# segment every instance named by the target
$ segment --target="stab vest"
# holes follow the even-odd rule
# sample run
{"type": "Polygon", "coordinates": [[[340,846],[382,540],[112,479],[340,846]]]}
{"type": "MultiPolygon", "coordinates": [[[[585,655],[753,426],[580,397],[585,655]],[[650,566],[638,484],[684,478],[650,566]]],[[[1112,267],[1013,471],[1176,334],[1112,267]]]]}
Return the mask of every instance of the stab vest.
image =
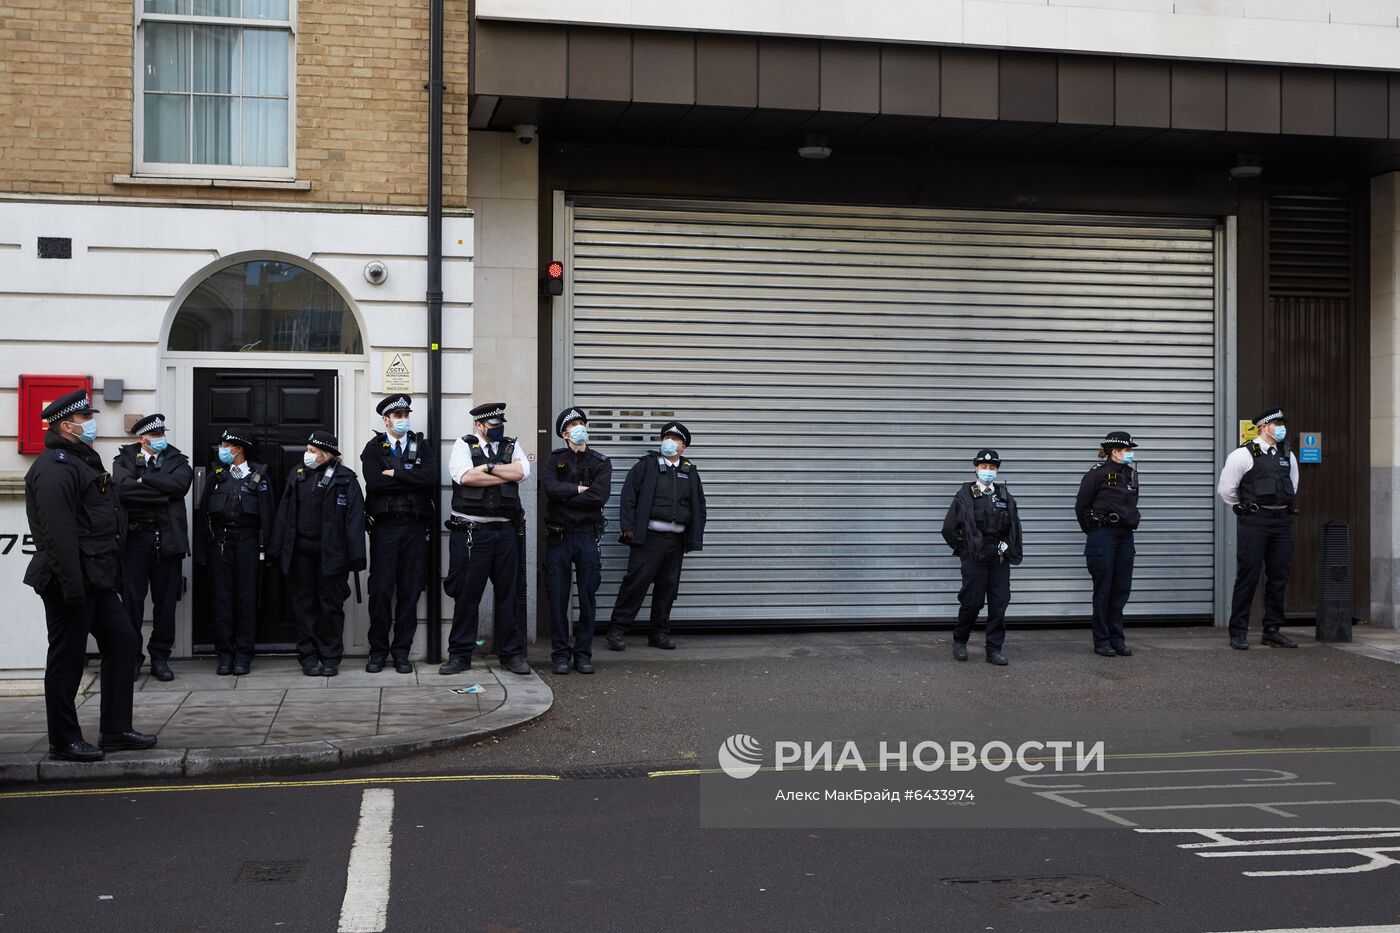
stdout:
{"type": "MultiPolygon", "coordinates": [[[[370,515],[377,516],[389,514],[410,515],[420,518],[426,518],[431,512],[430,493],[396,490],[369,492],[366,501],[366,510],[370,515]]],[[[401,457],[396,457],[391,450],[395,439],[383,434],[378,435],[381,439],[380,456],[383,469],[417,469],[420,464],[420,444],[424,441],[421,433],[411,432],[404,439],[404,450],[401,457]]]]}
{"type": "Polygon", "coordinates": [[[1239,493],[1242,504],[1256,503],[1262,506],[1293,506],[1295,499],[1295,491],[1292,483],[1289,452],[1285,447],[1277,446],[1272,456],[1268,454],[1257,444],[1251,442],[1243,446],[1252,454],[1253,463],[1240,482],[1239,493]]]}
{"type": "Polygon", "coordinates": [[[1008,538],[1011,528],[1011,517],[1009,507],[998,491],[991,494],[982,493],[975,485],[972,490],[974,523],[983,536],[984,551],[989,554],[995,552],[997,544],[1008,538]]]}
{"type": "MultiPolygon", "coordinates": [[[[518,482],[510,482],[488,487],[478,487],[462,485],[453,477],[452,511],[462,515],[516,519],[523,515],[518,482]]],[[[491,462],[502,464],[511,462],[516,444],[516,438],[505,437],[497,446],[497,456],[494,461],[487,457],[476,435],[466,435],[461,439],[469,445],[474,467],[491,462]]]]}

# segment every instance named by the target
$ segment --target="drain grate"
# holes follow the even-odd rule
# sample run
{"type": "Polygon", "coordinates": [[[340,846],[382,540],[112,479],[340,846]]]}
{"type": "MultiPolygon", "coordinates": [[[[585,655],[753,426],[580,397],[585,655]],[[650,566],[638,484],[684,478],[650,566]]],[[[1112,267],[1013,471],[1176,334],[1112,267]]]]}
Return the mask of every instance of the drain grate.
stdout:
{"type": "Polygon", "coordinates": [[[602,765],[565,769],[559,772],[561,777],[570,780],[614,779],[622,779],[646,777],[649,772],[655,769],[640,765],[602,765]]]}
{"type": "Polygon", "coordinates": [[[1055,912],[1149,906],[1160,903],[1107,879],[1096,876],[1050,876],[1046,877],[989,879],[945,879],[945,883],[956,886],[962,893],[978,904],[989,907],[1037,912],[1055,912]]]}
{"type": "Polygon", "coordinates": [[[284,884],[297,882],[302,878],[307,864],[307,860],[291,860],[289,861],[245,861],[238,872],[237,881],[241,883],[254,884],[284,884]]]}

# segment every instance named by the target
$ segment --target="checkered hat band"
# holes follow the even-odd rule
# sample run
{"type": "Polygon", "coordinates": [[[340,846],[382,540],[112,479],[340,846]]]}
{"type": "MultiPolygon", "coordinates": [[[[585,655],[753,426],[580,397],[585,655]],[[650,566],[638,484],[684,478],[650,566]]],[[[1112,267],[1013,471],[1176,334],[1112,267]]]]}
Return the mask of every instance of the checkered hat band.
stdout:
{"type": "Polygon", "coordinates": [[[52,424],[58,422],[68,415],[90,408],[90,398],[86,395],[70,404],[52,415],[47,419],[47,423],[52,424]]]}

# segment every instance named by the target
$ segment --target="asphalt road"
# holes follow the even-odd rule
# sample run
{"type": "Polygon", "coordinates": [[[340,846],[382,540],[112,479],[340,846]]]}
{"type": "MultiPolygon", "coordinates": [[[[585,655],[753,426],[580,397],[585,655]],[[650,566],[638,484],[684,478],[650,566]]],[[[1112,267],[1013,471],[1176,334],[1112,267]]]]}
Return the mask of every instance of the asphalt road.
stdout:
{"type": "Polygon", "coordinates": [[[948,660],[945,634],[885,632],[688,639],[680,651],[599,652],[598,675],[555,678],[556,708],[535,724],[490,743],[374,768],[268,781],[32,790],[0,795],[0,930],[612,931],[735,930],[1161,931],[1169,933],[1382,926],[1400,921],[1400,804],[1400,743],[1394,728],[1400,667],[1326,648],[1232,653],[1213,632],[1141,633],[1132,659],[1100,659],[1087,652],[1085,632],[1011,634],[1008,669],[948,660]],[[939,808],[914,811],[911,804],[784,811],[792,828],[761,828],[781,807],[762,801],[726,807],[736,792],[779,779],[771,770],[743,783],[715,771],[714,735],[738,724],[872,722],[896,736],[909,723],[932,722],[1036,732],[1045,723],[1098,723],[1109,750],[1106,773],[1072,780],[1010,772],[957,777],[980,792],[976,805],[957,812],[966,828],[945,828],[939,808]],[[1159,832],[1184,828],[1232,833],[1159,832]]]}

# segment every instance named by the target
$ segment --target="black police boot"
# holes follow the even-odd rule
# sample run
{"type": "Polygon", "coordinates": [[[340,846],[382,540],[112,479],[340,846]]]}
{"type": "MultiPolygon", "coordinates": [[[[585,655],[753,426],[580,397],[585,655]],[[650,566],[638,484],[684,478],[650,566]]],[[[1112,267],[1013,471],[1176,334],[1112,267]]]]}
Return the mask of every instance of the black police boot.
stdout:
{"type": "Polygon", "coordinates": [[[469,656],[453,656],[440,666],[439,670],[439,674],[444,675],[454,675],[465,671],[471,669],[471,657],[469,656]]]}
{"type": "Polygon", "coordinates": [[[622,630],[618,629],[611,629],[606,636],[607,647],[611,650],[616,651],[623,651],[626,649],[625,636],[622,630]]]}
{"type": "Polygon", "coordinates": [[[1115,646],[1114,645],[1113,650],[1118,656],[1131,656],[1133,652],[1126,644],[1115,646]]]}
{"type": "Polygon", "coordinates": [[[218,662],[216,670],[216,674],[222,676],[227,676],[232,674],[232,660],[220,658],[218,662]]]}
{"type": "Polygon", "coordinates": [[[1238,636],[1230,635],[1230,648],[1242,651],[1248,650],[1248,646],[1247,637],[1243,635],[1238,636]]]}
{"type": "Polygon", "coordinates": [[[675,643],[671,641],[669,634],[664,632],[649,636],[648,641],[649,646],[665,650],[673,650],[677,647],[675,643]]]}
{"type": "Polygon", "coordinates": [[[558,675],[567,675],[570,671],[570,664],[568,659],[553,659],[551,665],[551,673],[558,675]]]}
{"type": "Polygon", "coordinates": [[[99,744],[104,751],[111,750],[141,750],[153,748],[157,743],[157,736],[129,730],[117,733],[105,733],[100,735],[99,744]]]}
{"type": "Polygon", "coordinates": [[[317,658],[306,658],[301,663],[303,674],[310,677],[321,676],[321,661],[317,658]]]}
{"type": "Polygon", "coordinates": [[[323,661],[321,667],[321,675],[325,677],[331,677],[338,676],[339,670],[339,660],[331,662],[323,661]]]}
{"type": "Polygon", "coordinates": [[[151,661],[152,674],[159,682],[169,682],[174,680],[175,676],[169,667],[168,662],[163,659],[158,660],[154,659],[151,661]]]}
{"type": "Polygon", "coordinates": [[[574,669],[581,674],[594,674],[594,668],[590,659],[579,656],[575,656],[573,661],[574,669]]]}
{"type": "Polygon", "coordinates": [[[527,675],[531,673],[531,669],[523,656],[512,656],[507,658],[499,658],[498,663],[501,669],[517,675],[527,675]]]}
{"type": "Polygon", "coordinates": [[[364,670],[369,673],[379,673],[383,671],[385,664],[385,658],[381,656],[371,655],[368,659],[364,670]]]}
{"type": "Polygon", "coordinates": [[[1264,630],[1263,635],[1261,640],[1261,644],[1268,647],[1287,648],[1297,648],[1297,642],[1285,635],[1277,628],[1269,628],[1264,630]]]}
{"type": "Polygon", "coordinates": [[[1002,653],[998,650],[993,649],[986,652],[986,662],[993,665],[1000,666],[1006,666],[1009,662],[1002,653]]]}
{"type": "Polygon", "coordinates": [[[414,667],[411,661],[406,658],[395,658],[394,663],[395,671],[400,674],[410,674],[414,673],[414,667]]]}
{"type": "Polygon", "coordinates": [[[956,661],[968,661],[968,656],[967,647],[965,642],[961,642],[953,640],[953,656],[956,661]]]}
{"type": "Polygon", "coordinates": [[[60,745],[50,745],[49,752],[51,758],[78,762],[94,762],[103,760],[106,756],[103,751],[82,740],[76,742],[60,745]]]}
{"type": "Polygon", "coordinates": [[[1103,646],[1094,647],[1094,654],[1105,657],[1115,657],[1116,655],[1114,648],[1103,646]]]}
{"type": "Polygon", "coordinates": [[[232,673],[237,676],[247,676],[250,672],[250,662],[243,660],[238,660],[233,663],[232,673]]]}

